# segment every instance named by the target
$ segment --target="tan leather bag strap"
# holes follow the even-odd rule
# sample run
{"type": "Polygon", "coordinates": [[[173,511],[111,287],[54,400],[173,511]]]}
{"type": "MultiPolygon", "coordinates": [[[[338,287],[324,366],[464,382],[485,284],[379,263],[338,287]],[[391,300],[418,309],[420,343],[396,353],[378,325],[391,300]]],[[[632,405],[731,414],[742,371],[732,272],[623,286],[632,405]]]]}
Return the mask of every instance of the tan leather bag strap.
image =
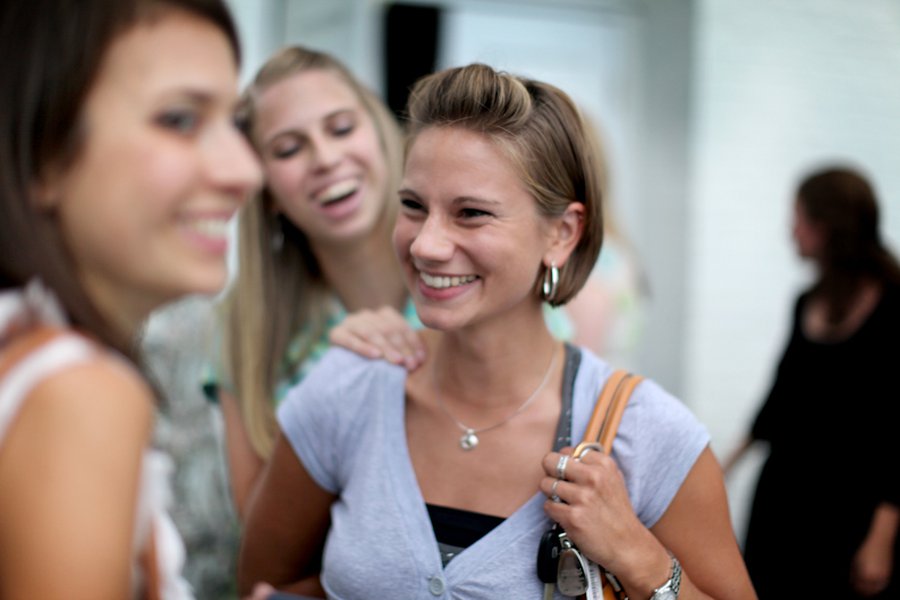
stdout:
{"type": "MultiPolygon", "coordinates": [[[[600,444],[606,454],[610,454],[617,431],[627,403],[635,388],[645,378],[627,372],[623,370],[616,370],[607,380],[599,396],[588,424],[583,441],[575,448],[574,456],[579,456],[584,447],[593,444],[600,444]]],[[[617,592],[602,572],[603,600],[619,600],[624,596],[624,592],[617,592]]]]}
{"type": "Polygon", "coordinates": [[[634,390],[643,379],[640,375],[628,374],[620,383],[618,386],[599,437],[599,442],[607,454],[611,452],[613,441],[615,437],[626,406],[634,390]]]}
{"type": "Polygon", "coordinates": [[[617,370],[608,378],[600,394],[596,403],[591,417],[588,423],[583,440],[585,442],[595,442],[599,441],[599,437],[614,397],[619,386],[629,373],[623,370],[617,370]]]}
{"type": "Polygon", "coordinates": [[[613,441],[615,437],[626,405],[635,388],[644,378],[621,369],[615,371],[607,380],[599,396],[588,424],[583,441],[576,448],[574,455],[578,456],[581,450],[586,446],[599,443],[608,455],[611,451],[613,441]]]}

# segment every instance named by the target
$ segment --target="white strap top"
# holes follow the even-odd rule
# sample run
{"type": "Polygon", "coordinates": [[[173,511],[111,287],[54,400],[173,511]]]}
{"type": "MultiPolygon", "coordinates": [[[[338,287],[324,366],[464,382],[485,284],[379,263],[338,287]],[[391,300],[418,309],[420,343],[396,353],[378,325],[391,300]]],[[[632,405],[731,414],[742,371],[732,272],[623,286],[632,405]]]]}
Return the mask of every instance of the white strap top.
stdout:
{"type": "MultiPolygon", "coordinates": [[[[133,549],[132,598],[141,598],[145,577],[138,558],[147,544],[151,526],[154,531],[161,595],[164,600],[192,600],[193,596],[190,586],[181,576],[185,555],[183,543],[166,510],[171,501],[169,479],[173,466],[168,456],[157,450],[147,449],[144,454],[142,476],[133,549]]],[[[20,359],[0,380],[0,452],[6,432],[13,426],[15,417],[31,390],[42,381],[58,372],[94,358],[106,351],[74,332],[51,339],[20,359]]],[[[0,293],[0,348],[25,330],[41,324],[65,328],[67,323],[59,304],[50,291],[35,280],[24,288],[0,293]]]]}

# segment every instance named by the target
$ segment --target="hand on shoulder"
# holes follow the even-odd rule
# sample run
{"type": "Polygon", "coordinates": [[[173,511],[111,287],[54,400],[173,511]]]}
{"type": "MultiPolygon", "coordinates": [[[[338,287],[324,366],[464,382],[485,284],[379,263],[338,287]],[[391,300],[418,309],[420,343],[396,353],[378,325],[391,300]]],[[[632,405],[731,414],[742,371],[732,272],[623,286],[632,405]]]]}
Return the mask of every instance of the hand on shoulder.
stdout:
{"type": "Polygon", "coordinates": [[[343,322],[330,331],[329,338],[331,343],[348,349],[366,357],[376,359],[381,358],[412,371],[419,367],[425,360],[425,346],[420,335],[416,332],[397,310],[389,306],[384,306],[378,309],[364,309],[348,315],[343,322]]]}

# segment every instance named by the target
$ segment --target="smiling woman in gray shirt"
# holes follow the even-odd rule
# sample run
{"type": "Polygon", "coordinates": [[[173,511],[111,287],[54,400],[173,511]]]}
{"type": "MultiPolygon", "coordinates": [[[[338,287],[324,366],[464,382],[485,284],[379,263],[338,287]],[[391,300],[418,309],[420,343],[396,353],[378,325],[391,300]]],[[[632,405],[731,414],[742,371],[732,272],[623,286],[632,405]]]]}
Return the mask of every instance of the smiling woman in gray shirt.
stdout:
{"type": "Polygon", "coordinates": [[[411,131],[393,243],[422,323],[427,361],[412,373],[335,348],[286,400],[278,412],[282,433],[246,523],[239,578],[243,594],[263,580],[285,590],[311,569],[318,549],[325,543],[321,580],[329,598],[518,598],[564,597],[540,581],[535,562],[541,538],[554,520],[563,527],[591,570],[596,563],[614,573],[630,599],[755,598],[731,528],[722,476],[703,428],[683,406],[651,381],[640,383],[626,409],[611,455],[591,451],[579,461],[569,460],[571,441],[580,441],[597,396],[612,368],[589,352],[556,341],[545,326],[541,303],[564,304],[581,288],[597,257],[602,239],[600,189],[593,167],[595,157],[576,109],[566,95],[552,86],[473,65],[444,71],[420,80],[410,98],[411,131]]]}

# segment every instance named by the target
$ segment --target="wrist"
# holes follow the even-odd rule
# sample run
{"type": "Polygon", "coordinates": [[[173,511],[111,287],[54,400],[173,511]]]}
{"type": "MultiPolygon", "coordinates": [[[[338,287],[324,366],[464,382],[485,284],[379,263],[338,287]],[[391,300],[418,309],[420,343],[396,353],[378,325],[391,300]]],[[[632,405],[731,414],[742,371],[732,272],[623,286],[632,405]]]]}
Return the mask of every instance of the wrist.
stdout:
{"type": "Polygon", "coordinates": [[[681,588],[682,570],[680,564],[675,556],[670,553],[671,559],[671,573],[669,579],[660,586],[654,589],[652,594],[649,600],[677,600],[681,588]]]}
{"type": "Polygon", "coordinates": [[[628,598],[632,600],[639,600],[650,599],[654,596],[655,592],[671,580],[673,569],[673,559],[671,554],[660,546],[658,552],[644,554],[643,564],[638,568],[629,572],[617,578],[625,589],[628,598]]]}

